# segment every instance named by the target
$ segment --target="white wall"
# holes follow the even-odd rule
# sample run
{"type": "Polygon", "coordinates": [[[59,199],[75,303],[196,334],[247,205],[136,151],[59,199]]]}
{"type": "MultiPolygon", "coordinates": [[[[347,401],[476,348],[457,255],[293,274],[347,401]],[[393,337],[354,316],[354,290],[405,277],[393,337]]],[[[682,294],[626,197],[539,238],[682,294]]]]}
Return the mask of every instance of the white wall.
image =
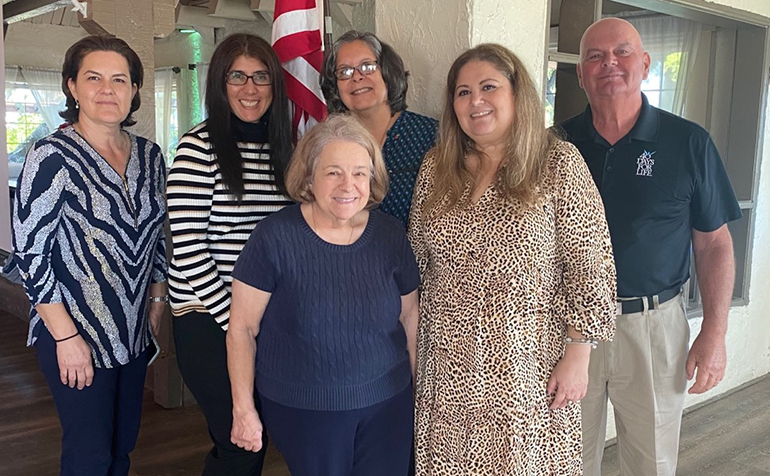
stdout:
{"type": "Polygon", "coordinates": [[[447,72],[452,62],[459,54],[470,46],[470,13],[467,3],[463,0],[433,0],[425,1],[403,0],[376,1],[376,34],[384,41],[388,42],[403,58],[407,69],[412,73],[409,79],[408,103],[411,110],[435,117],[439,117],[447,72]]]}
{"type": "MultiPolygon", "coordinates": [[[[9,175],[6,141],[5,114],[5,94],[0,99],[0,249],[8,251],[11,249],[10,210],[10,199],[8,190],[4,185],[8,183],[9,175]]],[[[5,84],[5,71],[4,38],[0,35],[0,84],[5,84]]],[[[0,5],[0,19],[3,19],[2,5],[0,5]]]]}
{"type": "Polygon", "coordinates": [[[547,1],[515,0],[477,0],[472,2],[471,31],[471,44],[475,46],[481,43],[492,42],[504,45],[516,54],[524,63],[534,79],[539,91],[543,93],[545,76],[543,69],[546,59],[549,18],[548,5],[547,1]]]}

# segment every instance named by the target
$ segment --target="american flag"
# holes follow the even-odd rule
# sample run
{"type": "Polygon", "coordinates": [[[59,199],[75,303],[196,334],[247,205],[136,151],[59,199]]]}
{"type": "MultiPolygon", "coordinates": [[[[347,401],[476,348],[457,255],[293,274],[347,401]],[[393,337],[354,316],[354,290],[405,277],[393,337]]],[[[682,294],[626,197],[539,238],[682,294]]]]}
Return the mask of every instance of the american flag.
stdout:
{"type": "Polygon", "coordinates": [[[320,87],[319,80],[323,59],[321,26],[319,10],[316,0],[275,0],[274,19],[272,33],[273,47],[283,66],[288,98],[294,103],[294,113],[293,124],[296,138],[299,139],[303,133],[325,118],[327,114],[326,104],[320,87]]]}

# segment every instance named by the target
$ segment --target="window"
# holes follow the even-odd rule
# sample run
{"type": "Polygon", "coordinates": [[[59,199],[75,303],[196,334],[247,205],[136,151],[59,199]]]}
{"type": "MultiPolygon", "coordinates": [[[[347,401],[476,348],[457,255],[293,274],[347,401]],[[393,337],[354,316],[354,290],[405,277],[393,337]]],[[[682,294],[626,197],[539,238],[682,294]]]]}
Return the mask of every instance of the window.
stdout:
{"type": "Polygon", "coordinates": [[[166,163],[170,166],[177,149],[179,137],[179,122],[178,107],[179,101],[178,68],[163,68],[156,70],[155,76],[156,129],[156,139],[163,152],[166,163]]]}
{"type": "MultiPolygon", "coordinates": [[[[23,163],[23,157],[13,153],[20,147],[24,149],[28,148],[26,142],[39,126],[44,125],[43,116],[39,113],[37,105],[29,88],[22,86],[6,90],[10,93],[6,99],[6,117],[7,151],[9,154],[9,161],[23,163]]],[[[47,133],[47,127],[45,129],[47,133]]]]}
{"type": "Polygon", "coordinates": [[[9,166],[9,185],[14,186],[29,148],[38,140],[49,134],[63,121],[58,113],[65,108],[65,98],[60,89],[61,72],[12,67],[6,67],[6,135],[9,166]]]}
{"type": "MultiPolygon", "coordinates": [[[[584,0],[552,1],[551,35],[546,94],[546,120],[558,123],[583,110],[587,101],[583,91],[578,88],[576,76],[569,74],[568,63],[576,63],[579,40],[584,30],[597,18],[610,15],[622,17],[636,26],[651,57],[650,73],[642,88],[651,104],[700,124],[709,131],[721,154],[744,216],[728,225],[733,238],[736,266],[733,305],[746,304],[748,296],[757,191],[757,172],[761,154],[764,97],[766,82],[768,25],[766,19],[750,16],[728,17],[717,7],[697,11],[673,6],[674,2],[660,1],[654,5],[679,16],[672,16],[627,5],[652,5],[651,2],[623,2],[584,0]]],[[[701,302],[696,279],[691,279],[688,290],[688,311],[695,316],[701,312],[701,302]]],[[[695,277],[694,265],[690,276],[695,277]]]]}

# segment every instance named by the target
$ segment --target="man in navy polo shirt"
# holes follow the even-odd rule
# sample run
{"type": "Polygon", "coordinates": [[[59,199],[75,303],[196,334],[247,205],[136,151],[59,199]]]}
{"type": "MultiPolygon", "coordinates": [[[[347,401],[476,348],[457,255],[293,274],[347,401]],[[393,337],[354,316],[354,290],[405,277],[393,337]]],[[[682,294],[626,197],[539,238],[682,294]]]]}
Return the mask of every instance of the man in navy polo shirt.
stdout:
{"type": "Polygon", "coordinates": [[[583,113],[566,121],[561,127],[583,155],[602,196],[613,244],[618,278],[618,314],[616,340],[600,344],[591,356],[588,393],[582,401],[585,476],[599,476],[605,438],[608,396],[615,408],[621,475],[675,475],[681,419],[688,379],[696,378],[688,393],[703,393],[716,386],[723,377],[726,363],[725,336],[735,274],[732,241],[726,224],[742,215],[720,157],[708,133],[702,127],[651,106],[641,91],[641,83],[648,75],[650,59],[635,28],[623,19],[609,18],[598,21],[586,30],[581,41],[577,74],[590,104],[583,113]],[[691,245],[694,255],[703,304],[703,326],[688,353],[689,331],[681,290],[689,275],[691,245]]]}

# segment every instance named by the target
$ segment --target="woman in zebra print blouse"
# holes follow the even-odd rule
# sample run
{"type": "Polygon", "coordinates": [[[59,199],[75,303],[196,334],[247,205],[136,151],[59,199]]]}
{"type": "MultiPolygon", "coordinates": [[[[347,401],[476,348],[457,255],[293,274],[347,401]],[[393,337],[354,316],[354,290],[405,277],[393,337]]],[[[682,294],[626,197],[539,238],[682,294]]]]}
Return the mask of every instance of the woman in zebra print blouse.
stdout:
{"type": "Polygon", "coordinates": [[[161,149],[155,144],[122,129],[135,123],[131,114],[139,108],[143,69],[137,54],[121,39],[93,36],[78,41],[67,51],[62,72],[62,88],[67,100],[67,109],[61,114],[68,124],[35,144],[27,155],[18,184],[13,217],[14,259],[19,268],[31,303],[29,344],[36,347],[41,368],[51,390],[63,429],[61,476],[128,475],[130,452],[134,447],[139,431],[144,380],[149,359],[150,329],[157,330],[165,304],[167,267],[163,231],[166,209],[164,198],[165,170],[161,149]]]}

